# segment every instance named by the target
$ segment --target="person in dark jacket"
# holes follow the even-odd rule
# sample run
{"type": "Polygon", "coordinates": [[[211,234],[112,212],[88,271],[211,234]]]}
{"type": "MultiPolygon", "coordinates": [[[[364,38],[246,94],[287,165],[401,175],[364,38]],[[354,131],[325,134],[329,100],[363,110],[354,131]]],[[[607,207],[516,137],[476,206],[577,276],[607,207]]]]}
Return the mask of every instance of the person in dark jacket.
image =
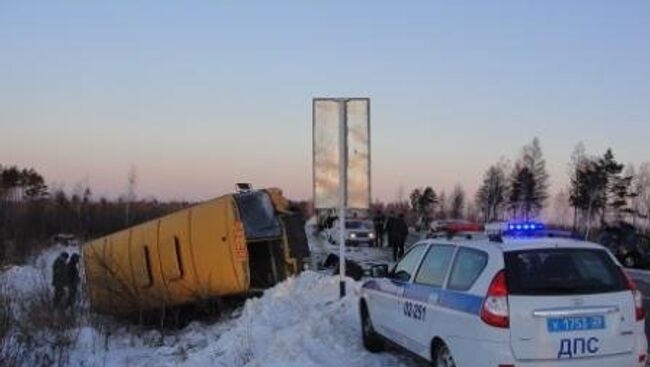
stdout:
{"type": "Polygon", "coordinates": [[[79,274],[78,263],[80,258],[78,254],[73,254],[70,259],[66,266],[67,295],[68,297],[66,301],[66,308],[71,308],[74,304],[76,300],[76,295],[79,282],[79,274]]]}
{"type": "Polygon", "coordinates": [[[393,249],[393,258],[395,262],[404,255],[404,246],[408,233],[408,227],[404,219],[404,214],[400,214],[397,218],[393,218],[389,228],[388,233],[390,244],[393,249]]]}
{"type": "Polygon", "coordinates": [[[61,306],[61,303],[65,294],[66,280],[66,262],[68,258],[68,252],[61,252],[54,262],[52,268],[52,285],[54,289],[54,295],[53,302],[55,307],[61,306]]]}
{"type": "Polygon", "coordinates": [[[381,211],[377,211],[374,218],[373,218],[375,234],[375,246],[379,247],[383,247],[384,235],[384,228],[386,220],[385,216],[381,211]]]}
{"type": "Polygon", "coordinates": [[[385,222],[384,229],[386,236],[387,234],[388,240],[388,245],[391,246],[394,241],[391,236],[392,236],[393,232],[393,227],[396,219],[395,214],[395,212],[391,210],[385,222]]]}

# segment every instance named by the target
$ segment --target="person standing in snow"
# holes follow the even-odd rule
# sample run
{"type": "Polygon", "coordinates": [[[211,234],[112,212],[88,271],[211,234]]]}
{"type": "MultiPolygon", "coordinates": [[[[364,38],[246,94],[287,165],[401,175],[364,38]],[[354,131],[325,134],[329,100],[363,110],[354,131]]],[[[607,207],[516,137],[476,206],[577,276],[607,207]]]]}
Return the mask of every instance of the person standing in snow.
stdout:
{"type": "Polygon", "coordinates": [[[404,245],[406,238],[408,234],[408,227],[404,219],[404,214],[401,214],[397,217],[392,217],[387,224],[387,230],[389,239],[389,243],[393,250],[393,258],[395,262],[404,255],[404,245]]]}
{"type": "Polygon", "coordinates": [[[405,248],[405,243],[409,233],[408,225],[407,225],[405,220],[405,216],[402,212],[398,218],[397,224],[398,226],[398,257],[400,258],[404,256],[405,248]]]}
{"type": "Polygon", "coordinates": [[[76,299],[76,295],[79,282],[79,276],[78,263],[80,258],[78,254],[73,254],[70,259],[66,266],[67,295],[68,297],[65,304],[66,308],[71,308],[74,304],[76,299]]]}
{"type": "Polygon", "coordinates": [[[375,247],[383,247],[384,233],[384,228],[386,219],[383,213],[378,210],[375,215],[373,219],[374,223],[375,237],[375,247]]]}
{"type": "MultiPolygon", "coordinates": [[[[385,223],[384,229],[387,236],[388,242],[388,246],[395,248],[397,240],[396,235],[395,227],[396,225],[397,219],[393,210],[391,210],[385,223]]],[[[396,260],[394,255],[395,262],[396,260]]]]}
{"type": "Polygon", "coordinates": [[[66,282],[66,261],[68,258],[68,252],[61,252],[60,254],[54,262],[52,268],[52,285],[54,289],[54,296],[53,301],[55,308],[60,306],[65,293],[66,282]]]}

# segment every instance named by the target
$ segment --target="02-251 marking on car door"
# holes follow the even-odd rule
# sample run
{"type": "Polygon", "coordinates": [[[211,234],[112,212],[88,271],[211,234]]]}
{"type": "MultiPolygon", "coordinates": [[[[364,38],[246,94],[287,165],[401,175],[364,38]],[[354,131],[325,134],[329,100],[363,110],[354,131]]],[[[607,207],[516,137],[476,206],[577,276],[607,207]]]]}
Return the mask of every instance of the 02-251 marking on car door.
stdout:
{"type": "Polygon", "coordinates": [[[420,321],[425,321],[426,317],[426,307],[423,305],[415,303],[409,301],[405,301],[403,305],[403,311],[404,315],[410,318],[420,321]]]}

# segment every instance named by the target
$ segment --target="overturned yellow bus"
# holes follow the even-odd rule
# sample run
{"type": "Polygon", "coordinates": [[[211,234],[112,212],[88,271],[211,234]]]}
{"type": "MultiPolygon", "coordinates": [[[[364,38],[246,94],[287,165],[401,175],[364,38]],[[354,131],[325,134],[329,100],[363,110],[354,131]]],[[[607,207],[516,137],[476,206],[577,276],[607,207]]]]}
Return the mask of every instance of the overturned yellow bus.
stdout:
{"type": "Polygon", "coordinates": [[[290,211],[288,202],[279,189],[267,189],[226,195],[92,241],[84,245],[82,250],[91,307],[100,313],[126,314],[187,304],[232,295],[243,295],[270,287],[288,277],[301,271],[309,261],[309,250],[304,230],[304,222],[299,215],[290,211]]]}

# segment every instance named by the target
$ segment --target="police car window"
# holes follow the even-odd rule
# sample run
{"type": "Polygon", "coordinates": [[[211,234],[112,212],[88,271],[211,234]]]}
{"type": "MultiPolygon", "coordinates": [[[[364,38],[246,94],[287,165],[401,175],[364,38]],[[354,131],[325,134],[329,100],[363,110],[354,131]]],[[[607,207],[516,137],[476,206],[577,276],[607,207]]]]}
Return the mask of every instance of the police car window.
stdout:
{"type": "Polygon", "coordinates": [[[618,267],[612,260],[606,251],[597,249],[539,249],[532,250],[509,252],[505,253],[506,274],[510,294],[517,295],[548,295],[587,294],[617,292],[625,289],[625,284],[618,267]]]}
{"type": "Polygon", "coordinates": [[[463,291],[469,290],[482,272],[487,264],[488,258],[487,254],[481,251],[467,248],[461,248],[458,252],[451,273],[447,288],[449,289],[463,291]]]}
{"type": "Polygon", "coordinates": [[[398,279],[406,281],[409,280],[420,260],[422,255],[426,248],[427,247],[423,245],[419,245],[411,249],[402,259],[399,263],[397,263],[392,273],[392,277],[398,279]]]}
{"type": "Polygon", "coordinates": [[[442,287],[452,257],[454,252],[454,247],[445,245],[433,245],[426,255],[415,279],[416,283],[438,287],[442,287]]]}

